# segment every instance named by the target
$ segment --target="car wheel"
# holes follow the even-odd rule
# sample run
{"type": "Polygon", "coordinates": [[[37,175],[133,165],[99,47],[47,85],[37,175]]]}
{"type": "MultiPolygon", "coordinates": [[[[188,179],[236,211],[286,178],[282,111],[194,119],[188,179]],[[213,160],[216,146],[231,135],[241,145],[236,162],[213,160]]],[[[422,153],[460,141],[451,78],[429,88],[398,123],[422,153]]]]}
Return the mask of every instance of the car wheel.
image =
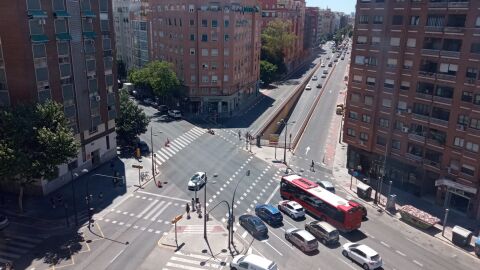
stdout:
{"type": "Polygon", "coordinates": [[[234,267],[229,268],[232,270],[238,270],[234,267]]]}
{"type": "Polygon", "coordinates": [[[326,245],[326,240],[322,238],[321,241],[323,245],[326,245]]]}
{"type": "Polygon", "coordinates": [[[300,246],[302,247],[300,248],[302,252],[306,252],[306,248],[304,246],[300,246]]]}
{"type": "Polygon", "coordinates": [[[348,258],[349,257],[348,252],[344,250],[343,252],[342,250],[342,255],[348,258]]]}
{"type": "Polygon", "coordinates": [[[368,270],[370,270],[369,266],[367,265],[369,264],[364,263],[363,265],[363,269],[368,270]]]}

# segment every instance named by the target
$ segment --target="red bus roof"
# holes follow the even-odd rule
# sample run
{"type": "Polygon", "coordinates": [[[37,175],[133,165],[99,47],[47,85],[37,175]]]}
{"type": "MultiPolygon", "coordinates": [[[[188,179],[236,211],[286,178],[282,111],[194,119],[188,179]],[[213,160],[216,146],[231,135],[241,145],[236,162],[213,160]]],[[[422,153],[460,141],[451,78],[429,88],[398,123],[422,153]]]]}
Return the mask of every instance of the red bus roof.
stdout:
{"type": "Polygon", "coordinates": [[[297,175],[289,175],[283,177],[283,179],[299,187],[325,202],[339,209],[348,210],[352,207],[347,200],[333,193],[326,190],[319,186],[314,182],[305,178],[303,178],[297,175]]]}

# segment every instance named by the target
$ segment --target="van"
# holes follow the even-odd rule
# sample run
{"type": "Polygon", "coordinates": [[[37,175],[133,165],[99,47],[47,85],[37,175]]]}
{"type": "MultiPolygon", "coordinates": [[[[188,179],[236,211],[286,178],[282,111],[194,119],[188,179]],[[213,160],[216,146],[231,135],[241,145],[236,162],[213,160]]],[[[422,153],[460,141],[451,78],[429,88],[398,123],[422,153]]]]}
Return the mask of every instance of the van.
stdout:
{"type": "Polygon", "coordinates": [[[312,222],[305,224],[305,230],[307,231],[313,235],[321,242],[325,245],[328,244],[335,244],[339,242],[339,233],[337,229],[328,223],[324,221],[312,221],[312,222]]]}
{"type": "Polygon", "coordinates": [[[230,268],[233,270],[276,270],[278,269],[276,263],[269,260],[260,256],[254,254],[251,254],[247,255],[236,255],[230,263],[230,268]]]}
{"type": "Polygon", "coordinates": [[[334,185],[330,181],[322,180],[321,181],[317,181],[317,184],[321,187],[333,193],[335,193],[335,189],[334,185]]]}

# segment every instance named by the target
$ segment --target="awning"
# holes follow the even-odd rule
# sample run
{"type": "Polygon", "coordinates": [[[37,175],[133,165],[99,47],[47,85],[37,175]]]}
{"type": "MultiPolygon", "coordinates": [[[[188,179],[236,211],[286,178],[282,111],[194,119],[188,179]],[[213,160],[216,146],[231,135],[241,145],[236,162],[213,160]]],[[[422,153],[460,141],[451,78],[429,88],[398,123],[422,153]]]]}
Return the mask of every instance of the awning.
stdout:
{"type": "Polygon", "coordinates": [[[97,35],[96,34],[96,33],[92,31],[93,32],[83,32],[84,37],[90,39],[95,39],[97,35]]]}
{"type": "Polygon", "coordinates": [[[34,43],[44,43],[49,41],[48,37],[45,35],[42,34],[38,35],[31,35],[31,41],[34,43]]]}
{"type": "Polygon", "coordinates": [[[72,39],[71,35],[68,33],[59,33],[61,34],[56,34],[56,39],[59,41],[67,41],[72,39]]]}
{"type": "Polygon", "coordinates": [[[64,18],[71,17],[69,13],[66,11],[55,11],[54,14],[55,17],[60,18],[64,18]]]}
{"type": "Polygon", "coordinates": [[[33,18],[47,18],[48,16],[46,11],[40,10],[28,10],[27,12],[28,16],[30,19],[33,18]]]}
{"type": "Polygon", "coordinates": [[[361,182],[358,182],[357,185],[357,189],[359,189],[363,191],[368,191],[366,190],[371,189],[371,187],[361,182]]]}
{"type": "Polygon", "coordinates": [[[435,181],[435,186],[445,186],[461,190],[468,193],[475,194],[477,193],[477,188],[471,187],[468,186],[448,179],[439,179],[435,181]]]}
{"type": "Polygon", "coordinates": [[[95,18],[96,16],[92,11],[88,10],[84,11],[82,11],[82,17],[86,17],[95,18]]]}

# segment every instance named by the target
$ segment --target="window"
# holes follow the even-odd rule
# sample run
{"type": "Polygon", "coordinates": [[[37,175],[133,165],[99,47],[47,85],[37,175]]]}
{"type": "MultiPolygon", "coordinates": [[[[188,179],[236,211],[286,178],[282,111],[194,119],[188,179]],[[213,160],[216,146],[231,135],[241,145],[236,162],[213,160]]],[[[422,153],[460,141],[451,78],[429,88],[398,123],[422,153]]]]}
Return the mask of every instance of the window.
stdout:
{"type": "Polygon", "coordinates": [[[473,176],[475,175],[475,169],[474,167],[469,165],[463,164],[461,168],[461,172],[468,175],[473,176]]]}
{"type": "Polygon", "coordinates": [[[439,72],[442,73],[450,75],[456,75],[456,74],[458,70],[458,65],[455,64],[441,63],[439,67],[439,72]]]}
{"type": "Polygon", "coordinates": [[[377,66],[377,58],[375,57],[369,56],[371,57],[366,58],[366,64],[372,66],[377,66]]]}
{"type": "Polygon", "coordinates": [[[212,49],[211,52],[211,56],[218,56],[218,49],[212,49]]]}
{"type": "Polygon", "coordinates": [[[414,48],[416,47],[416,39],[414,38],[408,38],[407,41],[407,47],[414,48]]]}
{"type": "Polygon", "coordinates": [[[371,116],[366,114],[363,114],[362,117],[362,122],[366,123],[370,123],[371,121],[371,116]]]}
{"type": "Polygon", "coordinates": [[[379,15],[375,15],[374,17],[373,15],[373,24],[383,24],[383,16],[379,15]]]}
{"type": "Polygon", "coordinates": [[[204,27],[208,27],[208,20],[204,19],[201,21],[201,26],[204,27]]]}
{"type": "Polygon", "coordinates": [[[191,82],[196,82],[196,76],[195,75],[191,75],[191,79],[190,77],[191,82]]]}
{"type": "Polygon", "coordinates": [[[367,24],[369,23],[369,19],[368,15],[361,15],[359,18],[359,24],[367,24]]]}
{"type": "Polygon", "coordinates": [[[363,79],[364,78],[360,75],[358,75],[354,74],[353,78],[353,82],[361,83],[363,79]]]}
{"type": "Polygon", "coordinates": [[[218,79],[218,76],[216,75],[212,75],[211,80],[212,83],[217,83],[218,79]]]}
{"type": "Polygon", "coordinates": [[[364,141],[368,141],[368,134],[363,132],[361,132],[360,135],[360,140],[364,141]]]}
{"type": "Polygon", "coordinates": [[[108,32],[109,30],[109,20],[100,20],[100,27],[102,32],[108,32]]]}
{"type": "Polygon", "coordinates": [[[62,33],[66,33],[68,32],[67,27],[67,21],[64,19],[57,19],[54,21],[55,27],[55,32],[58,34],[62,33]]]}
{"type": "Polygon", "coordinates": [[[202,67],[204,70],[208,70],[209,67],[207,63],[202,63],[202,67]]]}
{"type": "Polygon", "coordinates": [[[384,87],[389,88],[394,88],[394,80],[390,79],[385,79],[384,83],[384,87]]]}
{"type": "Polygon", "coordinates": [[[226,48],[224,50],[224,56],[228,56],[229,54],[229,50],[230,49],[226,48]]]}
{"type": "Polygon", "coordinates": [[[212,20],[211,24],[212,28],[214,28],[218,27],[218,21],[216,20],[212,20]]]}
{"type": "Polygon", "coordinates": [[[393,58],[388,58],[387,61],[387,67],[394,68],[397,66],[397,59],[393,58]]]}
{"type": "Polygon", "coordinates": [[[229,78],[228,75],[224,75],[224,82],[228,82],[229,78]]]}
{"type": "Polygon", "coordinates": [[[366,84],[371,86],[375,86],[376,80],[376,78],[372,77],[367,77],[367,79],[366,84]]]}
{"type": "Polygon", "coordinates": [[[470,49],[471,53],[473,53],[480,54],[480,43],[472,43],[471,46],[471,51],[470,49]]]}
{"type": "Polygon", "coordinates": [[[474,80],[478,77],[478,70],[477,68],[469,67],[468,67],[466,71],[466,78],[474,80]]]}
{"type": "Polygon", "coordinates": [[[202,76],[202,83],[208,83],[209,81],[209,76],[202,76]]]}
{"type": "Polygon", "coordinates": [[[456,137],[455,136],[454,143],[453,142],[454,146],[461,147],[465,146],[464,145],[464,139],[462,138],[456,137]]]}
{"type": "Polygon", "coordinates": [[[367,44],[367,37],[365,36],[358,36],[357,39],[357,44],[367,44]]]}
{"type": "Polygon", "coordinates": [[[473,93],[469,91],[463,91],[462,94],[461,100],[465,102],[472,102],[473,100],[473,93]]]}
{"type": "Polygon", "coordinates": [[[459,115],[457,120],[457,124],[464,125],[464,126],[468,126],[469,122],[469,117],[465,115],[459,115]]]}
{"type": "Polygon", "coordinates": [[[401,15],[394,15],[392,18],[392,25],[402,25],[403,23],[403,16],[401,15]]]}
{"type": "Polygon", "coordinates": [[[401,149],[401,142],[398,140],[392,139],[392,149],[399,150],[401,149]]]}
{"type": "Polygon", "coordinates": [[[386,146],[386,138],[382,136],[377,136],[376,139],[376,144],[383,146],[386,146]]]}
{"type": "Polygon", "coordinates": [[[480,94],[475,94],[473,101],[474,104],[476,105],[480,105],[480,94]]]}
{"type": "Polygon", "coordinates": [[[204,56],[208,56],[208,54],[209,50],[204,48],[203,50],[202,48],[202,52],[201,55],[204,56]]]}
{"type": "Polygon", "coordinates": [[[475,129],[480,130],[480,120],[478,119],[472,118],[470,122],[470,127],[475,129]]]}
{"type": "Polygon", "coordinates": [[[195,25],[195,21],[192,19],[191,18],[189,22],[190,26],[194,26],[195,25]]]}
{"type": "Polygon", "coordinates": [[[201,41],[203,42],[207,42],[208,40],[208,35],[206,34],[202,34],[201,41]]]}
{"type": "Polygon", "coordinates": [[[402,130],[405,125],[402,121],[395,121],[395,129],[398,130],[402,130]]]}
{"type": "Polygon", "coordinates": [[[390,41],[390,45],[393,46],[400,46],[400,38],[398,37],[391,37],[390,41]]]}
{"type": "Polygon", "coordinates": [[[227,28],[229,27],[229,20],[225,20],[224,23],[224,27],[227,28]]]}
{"type": "Polygon", "coordinates": [[[195,49],[194,48],[190,48],[190,55],[195,55],[195,49]]]}
{"type": "Polygon", "coordinates": [[[407,102],[405,101],[401,101],[399,100],[397,104],[397,109],[402,111],[406,111],[407,109],[407,102]]]}
{"type": "Polygon", "coordinates": [[[355,64],[364,65],[365,63],[365,58],[366,57],[357,55],[355,58],[355,64]]]}
{"type": "Polygon", "coordinates": [[[407,91],[409,90],[411,85],[409,81],[402,81],[400,87],[401,90],[407,91]]]}
{"type": "Polygon", "coordinates": [[[373,96],[365,96],[364,99],[364,104],[368,106],[372,106],[373,104],[373,96]]]}
{"type": "Polygon", "coordinates": [[[229,36],[230,35],[226,34],[224,36],[224,41],[229,41],[229,36]]]}
{"type": "Polygon", "coordinates": [[[64,56],[69,55],[69,43],[67,42],[57,42],[57,47],[58,55],[60,56],[64,56]]]}
{"type": "Polygon", "coordinates": [[[480,27],[480,16],[476,18],[475,23],[475,27],[480,27]]]}
{"type": "Polygon", "coordinates": [[[356,136],[356,132],[355,130],[351,128],[347,128],[347,135],[351,137],[355,137],[356,136]]]}
{"type": "Polygon", "coordinates": [[[33,53],[33,57],[36,58],[42,58],[46,57],[45,44],[34,44],[32,45],[33,53]]]}
{"type": "Polygon", "coordinates": [[[35,70],[36,74],[36,78],[37,82],[48,81],[48,68],[46,67],[42,67],[40,68],[36,68],[35,70]]]}
{"type": "Polygon", "coordinates": [[[195,34],[190,34],[190,41],[195,41],[195,34]]]}
{"type": "Polygon", "coordinates": [[[29,10],[39,10],[41,9],[40,2],[39,0],[28,0],[27,2],[27,6],[29,10]]]}
{"type": "Polygon", "coordinates": [[[388,128],[389,126],[389,120],[384,118],[380,118],[379,121],[379,125],[384,128],[388,128]]]}
{"type": "Polygon", "coordinates": [[[426,26],[431,27],[435,27],[439,28],[444,26],[445,24],[445,17],[442,15],[430,15],[427,17],[427,21],[426,26]]]}
{"type": "Polygon", "coordinates": [[[358,114],[358,113],[353,111],[349,111],[349,118],[352,119],[357,120],[359,119],[358,114]]]}
{"type": "Polygon", "coordinates": [[[351,96],[350,100],[353,102],[359,102],[360,98],[360,94],[356,93],[352,93],[351,96]]]}
{"type": "Polygon", "coordinates": [[[412,68],[413,66],[413,60],[404,60],[403,68],[408,70],[412,68]]]}
{"type": "Polygon", "coordinates": [[[106,0],[99,0],[99,6],[100,12],[107,13],[108,13],[108,2],[110,1],[106,0]]]}
{"type": "Polygon", "coordinates": [[[371,43],[373,45],[379,45],[381,41],[381,38],[379,37],[374,36],[373,38],[372,36],[371,43]]]}
{"type": "Polygon", "coordinates": [[[420,17],[418,16],[411,16],[410,19],[410,24],[411,26],[415,26],[419,25],[420,17]]]}
{"type": "Polygon", "coordinates": [[[384,98],[383,100],[382,98],[382,106],[387,108],[391,108],[392,101],[389,99],[384,98]]]}
{"type": "Polygon", "coordinates": [[[53,0],[53,10],[56,11],[63,11],[65,10],[64,1],[65,0],[53,0]]]}

